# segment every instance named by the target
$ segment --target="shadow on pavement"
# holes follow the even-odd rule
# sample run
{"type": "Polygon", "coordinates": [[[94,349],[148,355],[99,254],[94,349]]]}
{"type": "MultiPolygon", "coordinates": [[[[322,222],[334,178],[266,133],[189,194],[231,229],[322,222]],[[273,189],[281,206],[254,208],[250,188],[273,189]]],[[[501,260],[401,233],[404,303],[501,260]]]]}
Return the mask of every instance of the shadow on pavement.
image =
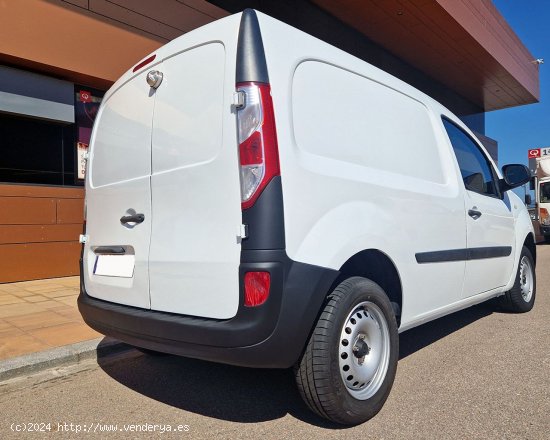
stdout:
{"type": "Polygon", "coordinates": [[[421,349],[476,321],[493,313],[498,311],[497,301],[492,300],[469,308],[435,320],[414,328],[405,332],[400,335],[400,359],[403,359],[421,349]]]}
{"type": "Polygon", "coordinates": [[[132,359],[111,363],[98,358],[99,365],[109,376],[125,386],[145,396],[174,407],[213,418],[243,423],[252,423],[273,420],[284,417],[288,413],[307,423],[328,428],[342,428],[337,425],[331,424],[311,413],[302,401],[294,383],[292,370],[251,369],[226,365],[169,355],[157,356],[145,354],[132,359]]]}
{"type": "MultiPolygon", "coordinates": [[[[317,426],[332,429],[346,429],[346,427],[333,424],[311,413],[302,400],[297,390],[291,370],[266,370],[237,367],[168,355],[155,356],[146,354],[112,363],[98,358],[99,366],[113,379],[140,394],[171,406],[212,418],[243,423],[253,423],[277,419],[289,414],[302,421],[317,426]]],[[[491,314],[495,309],[494,304],[488,302],[434,321],[403,333],[400,337],[400,360],[471,323],[491,314]]]]}

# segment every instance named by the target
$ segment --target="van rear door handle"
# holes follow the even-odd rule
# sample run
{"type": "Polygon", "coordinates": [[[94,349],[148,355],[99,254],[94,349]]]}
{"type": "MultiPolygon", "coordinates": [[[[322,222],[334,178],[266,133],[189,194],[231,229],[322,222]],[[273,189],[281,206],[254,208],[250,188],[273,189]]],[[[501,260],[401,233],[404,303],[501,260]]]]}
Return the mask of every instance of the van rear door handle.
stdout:
{"type": "Polygon", "coordinates": [[[139,213],[141,214],[136,214],[132,215],[124,216],[120,218],[120,222],[123,224],[131,223],[135,223],[138,224],[143,222],[145,218],[144,214],[139,213]]]}
{"type": "Polygon", "coordinates": [[[477,207],[473,207],[473,208],[468,210],[468,215],[474,219],[475,220],[476,220],[481,217],[482,213],[481,212],[477,210],[477,207]]]}

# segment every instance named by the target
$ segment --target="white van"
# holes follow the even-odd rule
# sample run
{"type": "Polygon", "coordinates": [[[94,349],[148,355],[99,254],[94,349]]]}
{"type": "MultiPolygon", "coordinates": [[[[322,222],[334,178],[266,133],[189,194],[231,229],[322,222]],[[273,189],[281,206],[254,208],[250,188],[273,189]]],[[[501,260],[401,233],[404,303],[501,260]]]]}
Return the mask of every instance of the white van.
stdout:
{"type": "Polygon", "coordinates": [[[195,30],[167,44],[125,73],[105,95],[93,131],[86,183],[87,221],[83,248],[80,311],[90,327],[143,349],[251,367],[295,368],[297,385],[312,411],[341,424],[358,424],[375,415],[385,402],[393,382],[398,360],[398,333],[498,295],[511,311],[526,312],[534,306],[536,250],[531,220],[521,200],[510,189],[529,181],[529,170],[521,164],[504,167],[502,176],[474,134],[451,112],[418,90],[365,62],[261,13],[247,10],[195,30]]]}

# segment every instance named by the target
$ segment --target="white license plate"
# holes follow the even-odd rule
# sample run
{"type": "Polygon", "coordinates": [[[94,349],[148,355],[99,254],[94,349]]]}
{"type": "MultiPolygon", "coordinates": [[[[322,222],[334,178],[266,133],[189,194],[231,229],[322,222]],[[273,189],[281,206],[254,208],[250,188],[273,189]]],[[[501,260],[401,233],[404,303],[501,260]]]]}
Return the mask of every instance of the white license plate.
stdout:
{"type": "Polygon", "coordinates": [[[135,255],[98,255],[97,254],[93,272],[95,275],[117,277],[131,278],[133,275],[135,263],[135,255]]]}

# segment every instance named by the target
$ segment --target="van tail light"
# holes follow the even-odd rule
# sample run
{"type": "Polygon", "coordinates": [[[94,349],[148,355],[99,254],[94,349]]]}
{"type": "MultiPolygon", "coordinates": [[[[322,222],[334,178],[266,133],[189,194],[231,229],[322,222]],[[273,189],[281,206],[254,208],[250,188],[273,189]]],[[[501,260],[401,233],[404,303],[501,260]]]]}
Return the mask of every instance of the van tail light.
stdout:
{"type": "Polygon", "coordinates": [[[255,307],[265,303],[269,295],[270,287],[270,272],[246,272],[244,279],[244,292],[245,294],[244,305],[248,307],[255,307]]]}
{"type": "Polygon", "coordinates": [[[541,224],[546,226],[550,226],[550,216],[548,210],[545,208],[540,208],[540,212],[539,215],[541,224]]]}
{"type": "Polygon", "coordinates": [[[241,205],[243,210],[251,207],[274,176],[280,175],[279,159],[273,106],[269,84],[251,82],[237,83],[237,91],[244,93],[244,105],[238,109],[237,114],[239,153],[241,192],[241,205]]]}

